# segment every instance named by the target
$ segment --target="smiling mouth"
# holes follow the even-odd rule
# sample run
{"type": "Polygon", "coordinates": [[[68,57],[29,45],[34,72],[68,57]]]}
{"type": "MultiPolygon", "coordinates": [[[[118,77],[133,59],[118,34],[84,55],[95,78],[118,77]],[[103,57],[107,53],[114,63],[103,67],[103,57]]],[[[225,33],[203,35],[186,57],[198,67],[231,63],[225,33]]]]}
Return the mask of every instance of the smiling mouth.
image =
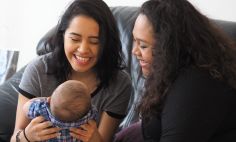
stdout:
{"type": "Polygon", "coordinates": [[[92,58],[87,57],[83,57],[76,55],[74,55],[75,59],[80,63],[85,63],[90,62],[88,61],[92,58]]]}
{"type": "Polygon", "coordinates": [[[141,66],[144,67],[148,66],[150,64],[148,63],[143,60],[139,60],[141,66]]]}

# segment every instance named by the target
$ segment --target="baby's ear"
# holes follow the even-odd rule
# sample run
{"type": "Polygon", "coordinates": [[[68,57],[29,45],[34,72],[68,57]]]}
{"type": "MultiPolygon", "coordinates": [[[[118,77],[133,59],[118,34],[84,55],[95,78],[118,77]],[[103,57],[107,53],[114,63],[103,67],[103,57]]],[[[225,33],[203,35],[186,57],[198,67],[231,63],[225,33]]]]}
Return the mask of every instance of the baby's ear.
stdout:
{"type": "Polygon", "coordinates": [[[47,102],[50,104],[51,97],[47,97],[47,102]]]}
{"type": "Polygon", "coordinates": [[[30,106],[32,102],[31,100],[27,101],[23,106],[23,110],[26,116],[27,118],[28,116],[28,114],[30,106]]]}

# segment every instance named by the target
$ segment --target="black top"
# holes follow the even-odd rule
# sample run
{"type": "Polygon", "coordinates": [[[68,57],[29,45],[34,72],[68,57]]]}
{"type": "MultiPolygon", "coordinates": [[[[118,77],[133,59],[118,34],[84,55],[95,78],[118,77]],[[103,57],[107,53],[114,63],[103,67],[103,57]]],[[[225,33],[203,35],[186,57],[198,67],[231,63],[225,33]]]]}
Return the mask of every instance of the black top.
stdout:
{"type": "Polygon", "coordinates": [[[161,114],[161,118],[154,118],[150,123],[144,122],[142,124],[144,136],[147,140],[148,139],[154,138],[154,141],[167,142],[236,142],[236,91],[230,87],[225,83],[218,81],[210,76],[208,72],[201,70],[192,68],[185,71],[180,74],[174,83],[169,92],[166,99],[164,108],[161,114]]]}

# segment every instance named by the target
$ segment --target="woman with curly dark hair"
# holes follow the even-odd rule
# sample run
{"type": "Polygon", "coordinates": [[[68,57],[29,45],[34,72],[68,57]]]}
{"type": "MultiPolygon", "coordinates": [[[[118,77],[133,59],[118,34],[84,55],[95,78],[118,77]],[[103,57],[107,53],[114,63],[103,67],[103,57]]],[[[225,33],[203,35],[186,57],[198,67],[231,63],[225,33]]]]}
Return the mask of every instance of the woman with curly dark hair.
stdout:
{"type": "Polygon", "coordinates": [[[142,5],[139,16],[136,20],[133,31],[134,43],[133,53],[140,62],[141,69],[143,74],[146,78],[145,92],[139,106],[140,114],[142,121],[140,130],[140,123],[133,125],[117,134],[116,141],[129,141],[136,138],[136,141],[184,142],[231,142],[236,141],[236,109],[236,49],[234,43],[222,32],[205,16],[200,13],[186,0],[149,0],[142,5]],[[125,137],[125,134],[136,136],[133,138],[129,137],[125,137]]]}

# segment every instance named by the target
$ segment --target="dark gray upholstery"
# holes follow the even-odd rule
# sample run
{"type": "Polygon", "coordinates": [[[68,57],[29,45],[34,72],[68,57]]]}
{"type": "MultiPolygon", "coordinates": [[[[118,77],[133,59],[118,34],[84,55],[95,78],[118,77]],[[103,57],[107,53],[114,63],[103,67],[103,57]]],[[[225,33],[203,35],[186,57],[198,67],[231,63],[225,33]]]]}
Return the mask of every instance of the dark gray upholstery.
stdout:
{"type": "Polygon", "coordinates": [[[0,142],[5,141],[9,141],[11,133],[13,132],[15,120],[16,110],[18,95],[18,94],[15,88],[17,87],[20,81],[24,68],[21,69],[21,70],[16,73],[9,79],[0,86],[0,142]]]}
{"type": "MultiPolygon", "coordinates": [[[[142,77],[138,76],[139,68],[138,63],[134,56],[133,57],[131,53],[132,49],[132,29],[137,13],[138,8],[134,7],[112,7],[111,9],[117,21],[118,26],[120,34],[122,44],[123,52],[125,56],[125,60],[127,64],[127,70],[130,74],[132,79],[132,83],[134,88],[133,94],[133,99],[138,100],[138,92],[140,88],[140,84],[142,83],[142,77]]],[[[19,71],[6,82],[0,86],[0,141],[8,141],[13,131],[14,127],[15,116],[17,101],[17,93],[14,88],[17,87],[20,81],[24,68],[19,71]]],[[[230,37],[236,41],[236,22],[232,22],[219,20],[213,20],[217,25],[225,31],[230,37]]],[[[53,34],[56,28],[51,28],[39,42],[36,50],[38,55],[42,55],[50,51],[50,47],[44,44],[45,40],[53,34]]],[[[129,111],[129,115],[125,120],[123,124],[126,126],[132,119],[134,114],[133,111],[133,107],[131,107],[131,111],[129,111]]]]}
{"type": "Polygon", "coordinates": [[[236,42],[236,25],[235,27],[236,22],[227,21],[219,20],[213,20],[213,24],[214,23],[227,34],[236,42]]]}

